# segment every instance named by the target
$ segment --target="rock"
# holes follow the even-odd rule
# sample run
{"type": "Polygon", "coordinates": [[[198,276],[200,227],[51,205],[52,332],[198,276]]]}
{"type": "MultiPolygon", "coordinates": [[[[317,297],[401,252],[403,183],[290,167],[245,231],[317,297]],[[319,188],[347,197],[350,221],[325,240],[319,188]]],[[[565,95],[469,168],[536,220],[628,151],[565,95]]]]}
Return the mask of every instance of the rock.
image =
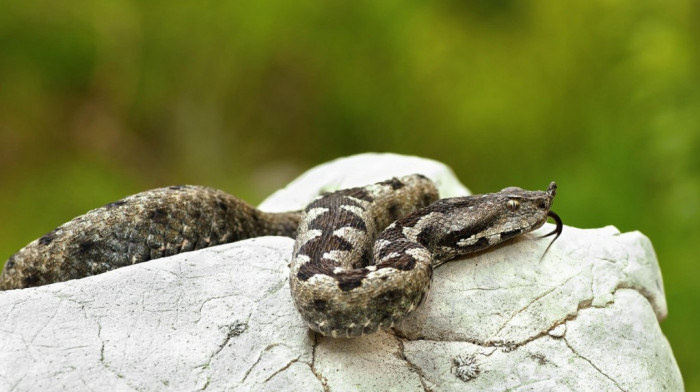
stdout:
{"type": "MultiPolygon", "coordinates": [[[[535,240],[536,235],[552,230],[549,224],[540,231],[471,257],[453,261],[435,270],[431,293],[424,306],[393,330],[355,339],[335,339],[316,336],[307,329],[291,303],[287,275],[294,240],[278,237],[264,237],[160,259],[87,278],[40,287],[0,293],[0,390],[266,390],[343,391],[347,390],[458,391],[683,391],[682,379],[670,347],[659,326],[667,311],[659,266],[649,240],[638,232],[620,234],[614,227],[586,231],[568,226],[543,258],[549,239],[535,240]]],[[[442,195],[466,193],[447,167],[433,161],[387,154],[364,154],[315,167],[262,204],[268,210],[298,209],[321,190],[358,185],[418,171],[439,180],[442,195]]]]}

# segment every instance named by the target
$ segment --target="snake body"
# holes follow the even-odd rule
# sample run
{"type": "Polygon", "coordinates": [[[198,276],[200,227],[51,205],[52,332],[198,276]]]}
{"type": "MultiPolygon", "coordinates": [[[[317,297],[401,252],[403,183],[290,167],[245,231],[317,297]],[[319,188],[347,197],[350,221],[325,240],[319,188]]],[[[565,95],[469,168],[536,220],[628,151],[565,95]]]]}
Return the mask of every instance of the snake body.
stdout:
{"type": "Polygon", "coordinates": [[[26,246],[8,259],[0,278],[0,290],[31,287],[93,275],[124,266],[206,247],[264,235],[278,235],[296,238],[290,269],[290,285],[293,302],[310,328],[324,335],[336,337],[354,337],[391,327],[419,306],[428,292],[433,269],[452,258],[476,252],[540,227],[552,216],[557,223],[556,235],[561,232],[561,221],[550,209],[557,188],[553,181],[546,191],[527,191],[513,186],[496,193],[438,200],[438,193],[433,182],[421,175],[411,175],[357,188],[346,189],[320,196],[300,212],[270,213],[261,211],[222,191],[198,186],[178,186],[156,189],[133,195],[91,211],[64,224],[26,246]]]}

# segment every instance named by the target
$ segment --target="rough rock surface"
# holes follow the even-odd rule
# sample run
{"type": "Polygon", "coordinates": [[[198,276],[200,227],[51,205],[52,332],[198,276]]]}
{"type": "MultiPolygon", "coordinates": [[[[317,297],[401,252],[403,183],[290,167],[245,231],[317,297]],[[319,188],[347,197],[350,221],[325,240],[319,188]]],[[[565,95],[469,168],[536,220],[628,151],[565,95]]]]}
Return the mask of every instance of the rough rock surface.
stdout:
{"type": "MultiPolygon", "coordinates": [[[[437,391],[683,391],[681,376],[669,345],[658,325],[667,312],[659,266],[649,240],[638,232],[620,234],[614,227],[586,231],[566,226],[562,236],[542,258],[548,240],[533,240],[547,228],[480,254],[446,264],[435,271],[431,294],[424,306],[394,330],[356,339],[336,339],[317,337],[306,328],[290,299],[287,275],[293,240],[279,237],[263,237],[140,264],[88,278],[29,289],[0,292],[0,391],[51,390],[259,390],[349,391],[360,390],[437,391]]],[[[310,171],[262,204],[267,210],[297,208],[321,190],[357,185],[418,171],[438,180],[442,189],[454,195],[466,192],[446,167],[433,161],[385,154],[369,154],[333,161],[310,171]]]]}

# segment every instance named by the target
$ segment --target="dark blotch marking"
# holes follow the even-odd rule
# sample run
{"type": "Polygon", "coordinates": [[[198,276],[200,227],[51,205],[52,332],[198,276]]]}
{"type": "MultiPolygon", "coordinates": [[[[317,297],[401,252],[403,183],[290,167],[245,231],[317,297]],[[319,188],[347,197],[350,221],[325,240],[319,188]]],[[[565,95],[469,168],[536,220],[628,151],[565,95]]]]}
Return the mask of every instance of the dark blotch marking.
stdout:
{"type": "Polygon", "coordinates": [[[367,228],[365,222],[360,217],[349,211],[342,209],[337,209],[318,216],[312,221],[308,223],[308,228],[313,229],[324,230],[331,226],[331,223],[342,223],[342,227],[351,227],[362,231],[367,232],[367,228]]]}
{"type": "Polygon", "coordinates": [[[393,221],[398,220],[400,217],[400,206],[396,203],[392,203],[392,205],[391,203],[387,209],[393,221]]]}
{"type": "MultiPolygon", "coordinates": [[[[428,244],[435,242],[439,246],[450,247],[462,249],[469,249],[472,247],[460,247],[457,243],[462,239],[466,239],[483,232],[483,231],[492,226],[493,222],[499,217],[495,214],[491,214],[475,222],[469,226],[457,231],[450,232],[440,238],[436,242],[434,238],[438,237],[434,230],[426,229],[417,238],[419,242],[431,248],[428,244]]],[[[486,240],[484,237],[478,241],[486,240]]]]}
{"type": "Polygon", "coordinates": [[[405,186],[406,185],[396,178],[392,178],[392,179],[385,181],[380,184],[385,185],[389,185],[395,190],[399,189],[405,186]]]}
{"type": "Polygon", "coordinates": [[[393,268],[398,269],[404,271],[408,271],[413,269],[416,265],[416,261],[414,257],[407,253],[403,253],[398,256],[384,261],[377,265],[377,269],[386,268],[393,268]]]}
{"type": "Polygon", "coordinates": [[[331,233],[323,233],[322,235],[310,240],[299,249],[298,254],[308,255],[312,261],[320,258],[322,254],[332,250],[349,251],[353,249],[353,246],[346,240],[331,233]]]}
{"type": "MultiPolygon", "coordinates": [[[[404,226],[398,222],[392,227],[388,228],[381,232],[380,238],[393,242],[401,240],[406,240],[406,236],[404,235],[403,230],[404,226]]],[[[386,246],[382,248],[382,249],[386,249],[386,246]]],[[[387,245],[390,246],[392,245],[387,245]]],[[[382,258],[377,258],[380,259],[382,258]]]]}
{"type": "Polygon", "coordinates": [[[364,276],[358,276],[348,275],[346,276],[340,275],[337,276],[338,282],[338,287],[343,291],[349,291],[361,285],[364,278],[364,276]]]}
{"type": "Polygon", "coordinates": [[[466,250],[470,252],[476,252],[484,249],[488,247],[489,246],[489,242],[487,238],[486,237],[482,237],[477,240],[477,242],[471,245],[467,246],[460,247],[460,249],[466,250]]]}
{"type": "Polygon", "coordinates": [[[58,227],[40,238],[38,241],[39,244],[44,246],[48,245],[56,238],[58,229],[58,227]]]}
{"type": "Polygon", "coordinates": [[[472,206],[478,209],[480,206],[480,202],[478,197],[474,196],[468,196],[464,197],[460,197],[441,199],[431,204],[428,211],[433,212],[446,213],[444,214],[454,213],[454,210],[459,209],[467,208],[472,206]]]}
{"type": "Polygon", "coordinates": [[[368,247],[362,255],[360,261],[360,266],[362,267],[366,267],[372,264],[373,264],[373,258],[372,249],[368,247]]]}
{"type": "Polygon", "coordinates": [[[396,302],[401,300],[403,297],[403,293],[399,290],[389,290],[379,297],[378,300],[384,303],[388,304],[392,304],[396,302]]]}
{"type": "Polygon", "coordinates": [[[105,205],[105,208],[110,209],[122,206],[128,203],[124,200],[119,200],[105,205]]]}
{"type": "Polygon", "coordinates": [[[316,311],[322,312],[326,310],[328,305],[328,302],[324,300],[316,299],[313,302],[313,306],[316,311]]]}
{"type": "MultiPolygon", "coordinates": [[[[363,280],[370,271],[363,269],[358,269],[349,271],[345,271],[337,274],[333,273],[332,269],[322,266],[314,266],[309,263],[307,263],[301,266],[297,274],[297,278],[302,281],[307,281],[312,275],[321,274],[329,276],[336,280],[339,288],[343,291],[348,291],[360,286],[363,280]]],[[[314,305],[319,311],[320,306],[324,308],[327,306],[326,301],[319,300],[315,300],[314,305]]]]}
{"type": "Polygon", "coordinates": [[[219,200],[217,200],[217,207],[225,212],[228,211],[228,205],[225,203],[219,200]]]}
{"type": "MultiPolygon", "coordinates": [[[[432,247],[437,241],[435,237],[435,232],[440,230],[432,226],[426,226],[423,230],[416,238],[417,242],[418,242],[431,249],[432,247]]],[[[451,247],[455,244],[450,244],[451,247]]],[[[455,242],[457,241],[452,241],[455,242]]]]}
{"type": "Polygon", "coordinates": [[[347,196],[336,194],[330,194],[312,202],[306,207],[305,211],[309,211],[314,208],[326,208],[330,210],[335,211],[339,210],[341,206],[353,206],[363,208],[363,206],[353,199],[347,196]]]}
{"type": "Polygon", "coordinates": [[[364,201],[371,202],[375,199],[371,196],[368,191],[362,188],[349,188],[351,189],[340,190],[332,193],[333,196],[348,196],[356,198],[364,201]]]}
{"type": "Polygon", "coordinates": [[[187,186],[181,185],[177,185],[173,186],[169,186],[168,189],[173,190],[182,190],[188,188],[187,186]]]}
{"type": "Polygon", "coordinates": [[[156,209],[150,212],[148,216],[148,218],[157,223],[164,223],[167,221],[168,217],[168,211],[164,208],[156,208],[156,209]]]}
{"type": "Polygon", "coordinates": [[[90,241],[80,242],[78,252],[81,254],[85,254],[89,252],[93,249],[94,249],[96,245],[94,242],[90,241]]]}
{"type": "Polygon", "coordinates": [[[504,232],[500,234],[500,238],[503,240],[505,240],[518,236],[522,231],[521,229],[517,229],[515,230],[504,232]]]}
{"type": "Polygon", "coordinates": [[[428,193],[424,193],[422,196],[422,206],[424,206],[425,207],[430,205],[435,201],[433,195],[428,193]]]}
{"type": "Polygon", "coordinates": [[[304,263],[300,268],[297,274],[297,278],[302,281],[306,281],[312,277],[314,275],[318,273],[321,273],[318,268],[314,267],[311,263],[304,263]]]}
{"type": "Polygon", "coordinates": [[[422,209],[413,212],[398,220],[397,221],[396,228],[411,227],[415,226],[424,216],[430,213],[435,211],[433,206],[438,203],[435,203],[426,209],[422,209]]]}
{"type": "Polygon", "coordinates": [[[5,270],[8,270],[13,268],[15,264],[15,254],[8,259],[8,260],[5,265],[5,270]]]}
{"type": "Polygon", "coordinates": [[[32,274],[27,276],[26,276],[22,279],[24,288],[25,287],[33,287],[38,285],[40,281],[39,277],[36,275],[32,274]]]}
{"type": "Polygon", "coordinates": [[[411,249],[421,248],[421,245],[412,242],[406,241],[398,241],[385,245],[378,253],[378,260],[382,260],[386,257],[392,252],[403,253],[411,249]]]}
{"type": "Polygon", "coordinates": [[[315,208],[329,208],[328,197],[322,197],[310,203],[305,207],[304,211],[308,213],[310,211],[315,208]]]}
{"type": "Polygon", "coordinates": [[[307,263],[302,264],[297,273],[297,278],[302,281],[306,281],[315,275],[324,275],[329,276],[338,281],[338,286],[341,290],[346,291],[351,290],[362,284],[362,280],[371,272],[363,268],[337,273],[333,273],[332,260],[324,260],[322,259],[315,262],[312,261],[307,263]]]}
{"type": "Polygon", "coordinates": [[[364,189],[358,188],[352,188],[354,189],[342,190],[326,194],[322,197],[308,204],[304,210],[307,212],[315,208],[328,208],[332,210],[337,210],[340,205],[346,205],[362,207],[360,204],[350,198],[351,197],[369,202],[373,202],[373,198],[364,189]]]}

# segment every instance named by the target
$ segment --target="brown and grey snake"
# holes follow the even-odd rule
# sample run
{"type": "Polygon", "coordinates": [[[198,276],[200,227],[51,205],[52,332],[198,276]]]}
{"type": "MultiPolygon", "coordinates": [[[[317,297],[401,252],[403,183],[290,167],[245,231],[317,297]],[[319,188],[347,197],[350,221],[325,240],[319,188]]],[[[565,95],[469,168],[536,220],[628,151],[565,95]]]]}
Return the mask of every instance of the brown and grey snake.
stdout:
{"type": "Polygon", "coordinates": [[[438,200],[438,192],[432,181],[421,175],[411,175],[361,187],[342,190],[320,196],[300,212],[274,213],[263,212],[222,191],[198,186],[176,186],[156,189],[130,196],[91,211],[64,224],[26,246],[8,259],[0,278],[0,290],[32,287],[99,274],[120,267],[210,246],[266,235],[278,235],[296,238],[290,269],[290,284],[293,301],[310,328],[322,334],[335,337],[349,337],[372,333],[392,326],[419,306],[427,294],[434,268],[455,257],[474,253],[540,227],[552,216],[558,226],[549,235],[562,233],[562,221],[550,209],[557,186],[553,181],[546,191],[527,191],[513,186],[494,193],[438,200]]]}

